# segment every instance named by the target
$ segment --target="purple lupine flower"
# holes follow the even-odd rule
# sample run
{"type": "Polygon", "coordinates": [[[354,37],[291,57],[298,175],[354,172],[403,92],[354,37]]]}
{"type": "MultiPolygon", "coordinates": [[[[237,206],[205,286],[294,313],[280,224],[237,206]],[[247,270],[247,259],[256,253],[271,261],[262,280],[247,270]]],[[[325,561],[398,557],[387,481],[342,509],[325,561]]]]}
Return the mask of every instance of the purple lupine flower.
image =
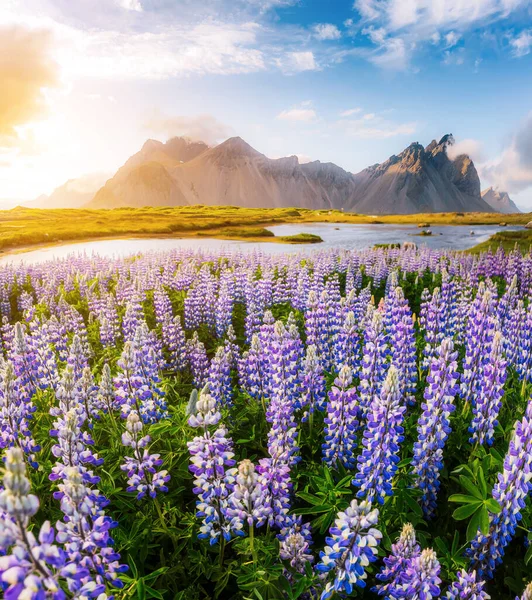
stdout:
{"type": "MultiPolygon", "coordinates": [[[[100,466],[104,461],[91,451],[94,442],[88,432],[82,430],[87,418],[84,407],[79,397],[71,367],[67,366],[64,372],[56,393],[58,404],[50,409],[50,414],[56,418],[50,431],[51,436],[57,438],[57,442],[52,447],[52,454],[58,459],[49,476],[50,481],[65,480],[65,468],[74,466],[79,468],[85,481],[88,485],[97,484],[100,479],[85,465],[100,466]]],[[[102,503],[106,503],[106,499],[101,497],[102,503]]]]}
{"type": "Polygon", "coordinates": [[[334,526],[329,529],[330,537],[326,538],[327,547],[320,554],[320,560],[315,569],[323,575],[323,579],[326,583],[319,600],[326,600],[336,593],[351,595],[355,585],[359,587],[365,587],[367,575],[365,569],[368,564],[375,561],[377,557],[377,547],[382,537],[381,531],[373,527],[378,523],[379,510],[373,508],[369,502],[352,500],[350,506],[344,511],[338,513],[334,526]]]}
{"type": "Polygon", "coordinates": [[[492,577],[497,566],[501,563],[506,547],[514,536],[517,525],[522,518],[522,511],[525,507],[526,500],[532,490],[531,476],[532,472],[532,454],[529,450],[532,446],[532,401],[529,401],[526,414],[521,421],[516,422],[514,432],[504,462],[502,472],[498,474],[498,480],[493,489],[492,495],[501,507],[499,514],[489,513],[489,530],[486,536],[479,531],[467,552],[475,569],[481,577],[492,577]]]}
{"type": "Polygon", "coordinates": [[[228,513],[228,499],[234,486],[237,469],[233,468],[235,464],[232,440],[227,437],[227,430],[220,424],[221,414],[217,408],[216,401],[208,394],[202,391],[198,399],[191,408],[192,412],[187,423],[192,427],[199,429],[202,433],[187,443],[191,458],[191,464],[189,468],[194,476],[194,493],[198,496],[196,516],[202,518],[203,522],[198,537],[202,539],[209,539],[210,544],[215,544],[222,534],[228,541],[231,536],[231,521],[228,513]],[[217,425],[214,433],[210,430],[217,425]]]}
{"type": "Polygon", "coordinates": [[[305,328],[307,343],[309,345],[314,345],[320,360],[325,368],[329,367],[330,357],[330,345],[328,315],[326,306],[317,295],[315,291],[310,291],[307,302],[307,308],[305,312],[305,328]]]}
{"type": "Polygon", "coordinates": [[[379,595],[388,598],[402,598],[402,585],[405,572],[410,560],[418,557],[421,552],[419,545],[416,540],[416,535],[413,527],[410,523],[406,523],[403,527],[400,536],[392,546],[390,555],[384,558],[384,566],[376,577],[381,583],[377,584],[373,589],[379,595]]]}
{"type": "Polygon", "coordinates": [[[10,361],[5,361],[0,368],[0,448],[8,448],[16,445],[22,449],[30,465],[36,468],[35,455],[41,449],[34,440],[29,425],[34,409],[33,405],[24,398],[19,382],[16,377],[13,365],[10,361]]]}
{"type": "Polygon", "coordinates": [[[100,402],[98,391],[98,386],[95,384],[91,369],[88,367],[84,367],[81,378],[77,382],[78,393],[80,398],[84,405],[85,411],[89,425],[92,429],[92,420],[100,420],[100,412],[103,408],[100,402]]]}
{"type": "Polygon", "coordinates": [[[351,369],[344,365],[335,381],[328,395],[327,414],[325,421],[325,440],[322,446],[323,461],[328,465],[334,468],[341,463],[346,469],[351,469],[355,466],[354,451],[356,444],[356,433],[358,426],[359,403],[356,388],[350,387],[353,379],[351,369]]]}
{"type": "Polygon", "coordinates": [[[138,327],[144,319],[144,315],[140,296],[138,293],[134,293],[126,304],[126,308],[122,324],[123,337],[125,341],[132,341],[138,327]]]}
{"type": "Polygon", "coordinates": [[[28,342],[28,338],[21,323],[17,322],[15,326],[12,348],[12,352],[8,356],[12,361],[17,378],[18,378],[25,397],[32,399],[39,384],[35,367],[35,359],[34,354],[28,342]]]}
{"type": "Polygon", "coordinates": [[[239,463],[234,486],[232,491],[228,499],[227,517],[231,520],[231,530],[237,535],[245,535],[245,526],[249,529],[262,526],[267,520],[271,510],[266,501],[266,497],[267,491],[263,485],[259,476],[255,469],[255,465],[248,459],[245,459],[239,463]]]}
{"type": "Polygon", "coordinates": [[[439,576],[441,567],[434,550],[427,548],[422,551],[418,556],[411,558],[408,562],[402,578],[402,595],[399,597],[415,600],[430,600],[439,596],[441,592],[440,588],[441,580],[439,576]]]}
{"type": "Polygon", "coordinates": [[[302,422],[308,421],[310,415],[312,416],[315,410],[325,411],[326,384],[322,366],[320,362],[314,344],[307,347],[306,355],[303,361],[301,376],[301,395],[298,408],[303,409],[302,422]]]}
{"type": "Polygon", "coordinates": [[[457,366],[457,357],[452,340],[446,338],[442,342],[438,352],[438,357],[432,360],[427,378],[427,386],[424,393],[423,412],[419,418],[417,427],[418,439],[414,446],[414,456],[412,462],[412,470],[415,478],[414,485],[422,491],[421,503],[424,513],[427,518],[432,516],[436,508],[437,494],[440,486],[439,473],[443,466],[443,449],[450,431],[449,416],[454,410],[454,398],[458,391],[456,383],[458,379],[457,366]]]}
{"type": "Polygon", "coordinates": [[[72,369],[75,380],[77,381],[82,378],[83,369],[88,366],[88,360],[79,335],[75,334],[73,337],[68,356],[67,363],[72,369]]]}
{"type": "Polygon", "coordinates": [[[357,367],[360,360],[360,334],[358,325],[353,311],[349,311],[345,316],[341,325],[333,340],[333,355],[335,367],[338,373],[342,366],[346,365],[353,369],[357,367]]]}
{"type": "Polygon", "coordinates": [[[7,450],[5,460],[5,470],[3,480],[4,489],[0,493],[0,549],[3,554],[0,558],[0,576],[1,586],[6,598],[18,598],[64,600],[66,596],[61,584],[66,585],[71,591],[77,591],[77,598],[93,598],[106,591],[104,586],[99,586],[93,581],[82,585],[81,580],[89,576],[88,570],[76,562],[68,562],[64,551],[55,544],[55,532],[48,521],[42,525],[37,537],[28,528],[31,519],[39,507],[39,499],[30,493],[31,489],[30,482],[26,476],[23,454],[19,447],[14,447],[7,450]]]}
{"type": "Polygon", "coordinates": [[[490,595],[484,591],[485,582],[482,579],[478,580],[475,571],[469,573],[464,569],[463,569],[457,573],[457,579],[452,583],[447,592],[446,595],[447,600],[490,600],[490,595]]]}
{"type": "Polygon", "coordinates": [[[160,379],[158,371],[158,363],[152,348],[146,353],[143,346],[134,340],[126,342],[120,358],[117,362],[119,370],[114,380],[116,391],[116,400],[120,404],[123,418],[127,417],[131,410],[136,411],[145,423],[153,423],[167,417],[167,410],[164,393],[159,386],[160,379]]]}
{"type": "Polygon", "coordinates": [[[99,586],[108,582],[115,587],[122,588],[124,583],[118,578],[118,574],[126,571],[128,567],[119,563],[120,555],[112,547],[114,542],[110,535],[109,530],[119,525],[105,514],[98,502],[99,498],[93,491],[85,486],[82,475],[77,467],[68,467],[65,471],[66,478],[63,483],[58,486],[60,491],[61,509],[65,516],[64,522],[57,522],[56,527],[57,531],[56,540],[63,545],[68,559],[74,562],[78,562],[92,574],[80,583],[87,583],[93,579],[99,586]]]}
{"type": "Polygon", "coordinates": [[[127,492],[137,492],[136,499],[140,500],[148,494],[151,498],[155,498],[158,493],[169,491],[166,483],[171,479],[167,470],[157,470],[163,462],[159,454],[150,454],[147,447],[151,440],[150,435],[142,436],[143,423],[136,411],[132,411],[127,415],[126,430],[122,435],[122,444],[127,447],[132,447],[133,457],[125,456],[125,462],[120,468],[127,473],[128,479],[127,492]]]}
{"type": "Polygon", "coordinates": [[[463,373],[461,377],[461,395],[465,402],[470,402],[478,392],[481,378],[478,376],[489,357],[496,328],[496,320],[494,316],[494,305],[492,293],[488,290],[482,292],[483,287],[480,287],[472,307],[466,332],[465,347],[466,351],[463,366],[463,373]]]}
{"type": "Polygon", "coordinates": [[[36,378],[40,389],[45,389],[49,388],[56,389],[59,379],[56,357],[50,344],[46,326],[44,325],[33,330],[30,340],[30,343],[33,350],[34,364],[36,378]]]}
{"type": "Polygon", "coordinates": [[[386,339],[383,330],[382,314],[371,306],[371,316],[366,316],[367,324],[364,333],[364,345],[362,354],[359,391],[361,416],[364,417],[375,394],[378,394],[385,376],[385,365],[388,352],[386,343],[386,339]]]}
{"type": "Polygon", "coordinates": [[[277,536],[280,542],[279,554],[281,559],[289,562],[292,569],[299,573],[305,573],[305,568],[307,564],[311,564],[314,560],[314,556],[310,553],[310,547],[312,543],[311,533],[309,524],[302,524],[301,517],[299,516],[293,519],[292,523],[288,524],[277,536]]]}
{"type": "Polygon", "coordinates": [[[266,415],[266,420],[271,423],[271,428],[268,434],[268,452],[272,458],[277,458],[290,465],[294,464],[299,461],[297,442],[297,425],[294,415],[297,399],[299,378],[298,361],[298,349],[297,340],[287,332],[282,322],[278,321],[275,325],[273,337],[270,344],[264,351],[268,354],[270,365],[270,402],[266,415]]]}
{"type": "Polygon", "coordinates": [[[363,448],[362,454],[357,458],[358,463],[357,472],[352,484],[360,488],[356,496],[360,498],[365,498],[371,502],[375,500],[383,505],[385,497],[392,494],[392,482],[399,460],[399,446],[403,439],[403,429],[402,424],[406,407],[402,403],[397,372],[396,368],[392,364],[380,394],[375,396],[367,413],[367,420],[362,442],[363,448]]]}
{"type": "Polygon", "coordinates": [[[507,362],[503,356],[504,349],[502,336],[501,332],[496,332],[493,341],[489,360],[482,366],[482,379],[478,387],[478,393],[472,398],[473,410],[473,419],[468,431],[473,434],[469,441],[475,443],[492,445],[493,441],[494,430],[498,423],[497,419],[502,403],[503,389],[506,378],[506,370],[507,362]]]}
{"type": "Polygon", "coordinates": [[[394,301],[389,315],[388,332],[391,349],[391,361],[397,370],[400,394],[404,397],[408,404],[414,404],[417,380],[417,372],[413,316],[401,287],[397,287],[393,293],[394,301]]]}
{"type": "Polygon", "coordinates": [[[216,301],[215,314],[215,325],[216,333],[219,338],[223,337],[231,323],[234,300],[234,275],[232,271],[224,270],[220,277],[220,284],[216,301]]]}
{"type": "Polygon", "coordinates": [[[111,415],[117,410],[119,410],[120,407],[115,398],[115,391],[110,367],[108,363],[105,363],[103,367],[98,390],[98,402],[104,412],[111,415]]]}
{"type": "Polygon", "coordinates": [[[193,383],[196,388],[201,389],[205,384],[207,380],[209,364],[204,344],[199,340],[197,331],[195,331],[192,338],[186,342],[186,346],[188,362],[193,376],[193,383]]]}
{"type": "Polygon", "coordinates": [[[215,355],[211,362],[206,383],[208,385],[210,394],[215,400],[220,407],[232,407],[232,402],[233,390],[231,372],[231,357],[222,345],[217,350],[215,355]]]}
{"type": "Polygon", "coordinates": [[[292,484],[290,478],[290,465],[283,459],[281,455],[277,455],[272,457],[267,457],[260,460],[256,470],[260,475],[260,483],[266,491],[264,504],[268,507],[268,525],[273,528],[283,529],[290,521],[289,515],[291,500],[292,484]]]}
{"type": "Polygon", "coordinates": [[[167,367],[173,370],[178,371],[182,371],[186,368],[188,361],[186,347],[186,338],[181,323],[180,315],[176,315],[172,320],[165,320],[162,324],[161,328],[162,332],[162,340],[168,352],[169,358],[167,367]]]}
{"type": "Polygon", "coordinates": [[[516,369],[521,380],[525,383],[532,381],[532,337],[529,332],[532,331],[532,303],[529,304],[523,329],[523,334],[519,341],[516,360],[516,369]]]}
{"type": "Polygon", "coordinates": [[[258,335],[254,334],[251,340],[251,344],[249,350],[243,353],[242,357],[238,362],[239,379],[240,387],[252,398],[263,403],[266,396],[266,375],[264,371],[265,366],[262,348],[258,335]]]}

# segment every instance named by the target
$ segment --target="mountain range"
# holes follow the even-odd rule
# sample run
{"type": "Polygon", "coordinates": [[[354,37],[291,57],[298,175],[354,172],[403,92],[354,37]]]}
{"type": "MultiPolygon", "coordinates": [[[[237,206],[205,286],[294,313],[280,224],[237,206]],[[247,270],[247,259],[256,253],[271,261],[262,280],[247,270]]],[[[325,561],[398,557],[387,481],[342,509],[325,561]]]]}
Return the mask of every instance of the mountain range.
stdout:
{"type": "Polygon", "coordinates": [[[495,211],[508,214],[521,212],[514,202],[512,201],[507,192],[501,191],[495,188],[490,187],[481,192],[481,196],[495,211]]]}
{"type": "Polygon", "coordinates": [[[455,141],[449,133],[425,147],[417,142],[411,144],[399,154],[354,174],[334,164],[317,161],[301,164],[296,156],[271,159],[260,153],[239,137],[233,137],[216,146],[177,137],[164,143],[149,139],[139,152],[132,156],[91,198],[76,196],[76,206],[84,205],[88,208],[104,208],[202,204],[207,205],[234,205],[250,207],[298,207],[314,209],[338,209],[365,214],[407,214],[425,212],[520,212],[506,193],[490,188],[481,193],[480,179],[472,160],[465,154],[455,156],[449,150],[455,141]]]}

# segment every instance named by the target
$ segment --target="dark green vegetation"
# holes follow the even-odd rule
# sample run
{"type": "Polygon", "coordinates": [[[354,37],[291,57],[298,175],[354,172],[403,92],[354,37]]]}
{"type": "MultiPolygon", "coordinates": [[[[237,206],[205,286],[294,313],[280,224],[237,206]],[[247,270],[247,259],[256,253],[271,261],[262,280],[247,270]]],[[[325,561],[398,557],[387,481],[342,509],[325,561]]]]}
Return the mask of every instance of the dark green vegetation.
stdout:
{"type": "Polygon", "coordinates": [[[513,231],[502,231],[495,234],[488,240],[476,246],[469,251],[471,252],[478,253],[486,251],[490,249],[495,251],[498,247],[502,247],[506,251],[511,251],[516,247],[524,253],[529,252],[532,246],[532,229],[523,229],[525,230],[513,231]]]}
{"type": "Polygon", "coordinates": [[[306,233],[300,233],[300,234],[284,236],[280,236],[280,239],[286,242],[293,243],[318,243],[323,242],[322,238],[318,235],[306,233]]]}

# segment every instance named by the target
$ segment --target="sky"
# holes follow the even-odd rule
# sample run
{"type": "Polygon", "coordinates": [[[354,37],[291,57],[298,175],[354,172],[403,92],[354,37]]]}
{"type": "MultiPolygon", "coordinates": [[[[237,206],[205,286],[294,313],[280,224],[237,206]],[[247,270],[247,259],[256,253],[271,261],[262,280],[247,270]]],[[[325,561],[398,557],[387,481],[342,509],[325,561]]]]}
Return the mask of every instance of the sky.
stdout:
{"type": "Polygon", "coordinates": [[[521,208],[532,210],[532,0],[1,0],[0,9],[0,198],[31,199],[83,174],[111,174],[149,138],[164,140],[179,134],[214,144],[236,134],[271,158],[295,154],[302,160],[332,161],[353,173],[398,153],[415,140],[425,145],[451,132],[457,140],[453,152],[468,152],[477,166],[483,188],[492,185],[508,192],[521,208]]]}

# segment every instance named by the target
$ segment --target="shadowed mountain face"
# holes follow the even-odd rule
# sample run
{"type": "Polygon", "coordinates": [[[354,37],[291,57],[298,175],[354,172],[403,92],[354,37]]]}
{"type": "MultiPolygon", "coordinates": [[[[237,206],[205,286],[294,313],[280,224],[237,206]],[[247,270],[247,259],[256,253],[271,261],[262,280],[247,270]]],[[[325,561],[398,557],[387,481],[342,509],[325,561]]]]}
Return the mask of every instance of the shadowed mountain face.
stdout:
{"type": "Polygon", "coordinates": [[[482,197],[495,211],[508,214],[521,212],[514,202],[512,201],[507,192],[501,191],[491,187],[482,191],[482,197]]]}
{"type": "Polygon", "coordinates": [[[331,163],[315,162],[300,164],[296,156],[270,160],[237,136],[213,147],[176,137],[165,144],[152,140],[145,143],[141,151],[129,159],[95,196],[87,207],[106,208],[125,206],[206,204],[210,205],[236,205],[250,207],[299,207],[315,209],[338,209],[369,214],[404,214],[422,212],[458,212],[475,211],[492,212],[493,208],[482,199],[478,175],[472,161],[465,155],[450,160],[446,150],[453,142],[452,136],[446,135],[438,142],[434,141],[426,148],[414,142],[400,154],[354,175],[331,163]]]}

